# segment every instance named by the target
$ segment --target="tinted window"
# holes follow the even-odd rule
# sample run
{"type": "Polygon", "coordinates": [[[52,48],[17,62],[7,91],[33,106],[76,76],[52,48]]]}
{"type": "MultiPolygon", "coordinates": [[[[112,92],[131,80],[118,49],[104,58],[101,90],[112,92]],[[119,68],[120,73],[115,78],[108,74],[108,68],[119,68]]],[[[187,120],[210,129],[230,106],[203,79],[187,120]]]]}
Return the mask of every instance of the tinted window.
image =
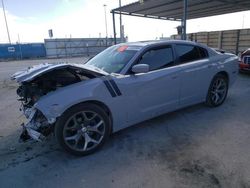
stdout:
{"type": "Polygon", "coordinates": [[[180,62],[183,63],[193,61],[199,59],[199,52],[195,46],[187,45],[178,45],[180,44],[176,45],[176,49],[179,56],[180,62]]]}
{"type": "Polygon", "coordinates": [[[196,48],[199,50],[200,57],[201,59],[206,58],[208,57],[208,53],[206,49],[199,47],[196,48]]]}
{"type": "Polygon", "coordinates": [[[176,48],[180,61],[180,63],[184,63],[188,62],[193,61],[204,58],[205,57],[207,57],[207,52],[203,50],[198,50],[200,49],[195,46],[189,45],[182,45],[178,44],[177,43],[176,48]]]}
{"type": "Polygon", "coordinates": [[[172,49],[171,47],[165,47],[163,48],[153,49],[146,52],[142,57],[139,63],[142,64],[148,64],[150,69],[150,71],[159,69],[167,67],[172,65],[174,62],[173,56],[172,49]]]}

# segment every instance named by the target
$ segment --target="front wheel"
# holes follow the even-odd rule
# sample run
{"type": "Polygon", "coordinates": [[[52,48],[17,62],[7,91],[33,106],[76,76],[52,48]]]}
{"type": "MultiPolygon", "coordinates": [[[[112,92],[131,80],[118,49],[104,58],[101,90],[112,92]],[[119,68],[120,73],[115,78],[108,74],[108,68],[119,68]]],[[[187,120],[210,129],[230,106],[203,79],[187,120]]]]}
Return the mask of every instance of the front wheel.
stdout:
{"type": "Polygon", "coordinates": [[[228,90],[228,81],[227,77],[222,74],[217,74],[213,79],[210,85],[207,96],[206,103],[208,105],[212,107],[216,107],[222,104],[225,100],[227,96],[228,90]]]}
{"type": "Polygon", "coordinates": [[[80,104],[73,107],[66,111],[60,118],[57,122],[55,126],[55,135],[58,141],[62,148],[74,155],[79,155],[83,156],[92,153],[98,149],[103,145],[105,141],[108,137],[110,132],[110,122],[107,113],[100,107],[94,104],[84,103],[86,104],[80,104]]]}

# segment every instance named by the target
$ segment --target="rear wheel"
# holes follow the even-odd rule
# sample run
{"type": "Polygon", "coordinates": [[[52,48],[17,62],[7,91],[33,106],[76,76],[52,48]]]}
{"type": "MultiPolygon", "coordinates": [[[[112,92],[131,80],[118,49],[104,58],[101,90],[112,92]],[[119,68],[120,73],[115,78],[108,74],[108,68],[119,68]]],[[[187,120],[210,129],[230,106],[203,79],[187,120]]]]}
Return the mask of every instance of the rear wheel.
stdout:
{"type": "Polygon", "coordinates": [[[94,104],[87,103],[83,104],[80,104],[71,108],[64,113],[57,122],[55,126],[55,134],[58,141],[62,148],[74,155],[82,155],[80,156],[86,155],[92,153],[98,149],[102,146],[109,135],[110,129],[110,122],[107,113],[100,107],[94,104]]]}
{"type": "Polygon", "coordinates": [[[228,90],[228,80],[226,76],[222,74],[217,74],[213,79],[210,85],[207,96],[206,103],[207,104],[212,107],[216,107],[222,104],[225,100],[227,96],[228,90]]]}

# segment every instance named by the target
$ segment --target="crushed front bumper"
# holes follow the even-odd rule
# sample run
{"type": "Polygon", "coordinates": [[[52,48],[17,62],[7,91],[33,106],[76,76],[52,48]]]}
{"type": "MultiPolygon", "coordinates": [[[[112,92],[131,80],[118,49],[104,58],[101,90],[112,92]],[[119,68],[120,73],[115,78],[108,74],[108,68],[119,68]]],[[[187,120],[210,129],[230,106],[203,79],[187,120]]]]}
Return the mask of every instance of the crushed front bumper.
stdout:
{"type": "Polygon", "coordinates": [[[43,141],[46,137],[50,131],[47,130],[49,130],[51,126],[44,116],[42,114],[40,111],[33,107],[31,108],[29,108],[23,109],[23,112],[27,119],[27,121],[26,123],[22,123],[21,125],[23,128],[22,135],[21,133],[20,140],[22,142],[24,142],[30,139],[32,139],[38,141],[43,141]],[[46,130],[48,131],[43,131],[46,130]]]}

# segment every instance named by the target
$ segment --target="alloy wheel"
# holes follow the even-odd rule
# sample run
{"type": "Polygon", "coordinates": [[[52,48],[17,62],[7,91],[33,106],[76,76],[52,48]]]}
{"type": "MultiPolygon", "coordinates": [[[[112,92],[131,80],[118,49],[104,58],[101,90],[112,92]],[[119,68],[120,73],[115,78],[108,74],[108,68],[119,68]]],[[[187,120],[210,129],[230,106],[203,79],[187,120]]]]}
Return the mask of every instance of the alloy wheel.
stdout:
{"type": "Polygon", "coordinates": [[[212,86],[211,93],[211,99],[215,105],[216,105],[222,102],[226,96],[227,90],[227,84],[225,80],[226,79],[221,78],[217,78],[214,82],[212,86]]]}
{"type": "Polygon", "coordinates": [[[63,138],[64,140],[66,145],[73,150],[82,152],[83,151],[88,151],[96,147],[100,144],[104,137],[105,131],[105,123],[101,116],[96,113],[97,112],[89,111],[82,111],[74,114],[69,118],[64,127],[63,132],[63,138]]]}

